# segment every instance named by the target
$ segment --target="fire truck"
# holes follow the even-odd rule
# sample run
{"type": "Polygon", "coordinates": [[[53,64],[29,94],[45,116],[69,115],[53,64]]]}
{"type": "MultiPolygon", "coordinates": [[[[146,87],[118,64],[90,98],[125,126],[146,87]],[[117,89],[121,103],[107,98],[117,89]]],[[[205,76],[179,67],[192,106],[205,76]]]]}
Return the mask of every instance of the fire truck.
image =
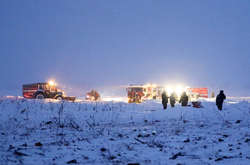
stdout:
{"type": "Polygon", "coordinates": [[[161,87],[154,84],[145,84],[147,85],[141,84],[137,85],[135,84],[131,84],[133,85],[129,85],[129,87],[127,87],[128,102],[131,103],[140,103],[145,100],[156,99],[160,99],[161,97],[162,92],[164,91],[164,87],[161,87]]]}
{"type": "Polygon", "coordinates": [[[145,96],[144,92],[144,88],[143,85],[131,85],[125,90],[127,90],[128,102],[129,103],[141,103],[143,101],[143,97],[145,96]]]}
{"type": "Polygon", "coordinates": [[[188,95],[192,98],[197,98],[195,99],[202,98],[208,98],[208,88],[188,88],[187,91],[188,95]]]}
{"type": "Polygon", "coordinates": [[[33,99],[42,99],[49,98],[53,99],[62,100],[75,101],[75,97],[71,96],[72,97],[66,96],[65,96],[63,91],[57,88],[54,82],[50,81],[51,82],[40,83],[24,84],[23,87],[23,96],[24,98],[33,99]]]}
{"type": "Polygon", "coordinates": [[[100,98],[100,95],[96,90],[92,90],[86,94],[86,96],[85,100],[92,101],[98,101],[102,98],[100,98]]]}
{"type": "Polygon", "coordinates": [[[145,100],[156,99],[161,99],[161,95],[164,90],[164,87],[156,85],[157,84],[145,84],[147,85],[143,85],[143,90],[145,95],[144,98],[145,100]]]}

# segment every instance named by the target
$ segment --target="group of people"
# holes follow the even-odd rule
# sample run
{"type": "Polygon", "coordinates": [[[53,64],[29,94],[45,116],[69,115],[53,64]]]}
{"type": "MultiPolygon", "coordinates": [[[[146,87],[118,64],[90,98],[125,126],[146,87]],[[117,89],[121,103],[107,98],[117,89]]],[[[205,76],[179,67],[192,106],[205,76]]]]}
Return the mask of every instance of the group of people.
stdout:
{"type": "MultiPolygon", "coordinates": [[[[177,96],[175,92],[173,92],[170,96],[170,98],[165,91],[162,93],[162,100],[163,108],[166,109],[167,109],[168,100],[169,98],[171,107],[174,107],[175,105],[177,96]]],[[[188,104],[188,97],[186,93],[187,92],[183,92],[183,93],[180,98],[179,103],[181,103],[182,106],[187,106],[188,104]]]]}
{"type": "MultiPolygon", "coordinates": [[[[162,94],[162,101],[163,109],[167,109],[168,99],[170,102],[171,107],[174,107],[175,105],[177,96],[175,92],[173,92],[170,96],[170,98],[166,92],[165,90],[162,94]]],[[[223,90],[222,89],[218,95],[217,94],[216,100],[216,104],[219,110],[222,110],[223,103],[226,98],[226,97],[223,90]]],[[[187,94],[185,93],[187,92],[183,92],[180,98],[179,102],[181,105],[182,106],[188,106],[188,101],[189,99],[187,94]]]]}

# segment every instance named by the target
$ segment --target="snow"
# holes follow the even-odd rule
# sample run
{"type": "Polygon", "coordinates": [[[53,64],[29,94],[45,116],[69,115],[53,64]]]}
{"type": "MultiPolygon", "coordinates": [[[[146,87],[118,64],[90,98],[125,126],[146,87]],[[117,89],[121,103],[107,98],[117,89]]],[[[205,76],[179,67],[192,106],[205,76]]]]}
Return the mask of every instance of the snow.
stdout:
{"type": "Polygon", "coordinates": [[[146,164],[229,164],[243,165],[250,163],[250,98],[228,98],[225,103],[222,111],[218,111],[216,107],[213,99],[201,100],[204,108],[181,107],[178,103],[174,109],[169,106],[167,110],[163,110],[160,101],[148,101],[141,104],[129,104],[119,101],[89,102],[79,101],[74,103],[70,102],[63,102],[51,100],[28,100],[17,97],[5,97],[0,99],[0,164],[25,164],[29,165],[38,164],[125,164],[133,163],[146,164]]]}

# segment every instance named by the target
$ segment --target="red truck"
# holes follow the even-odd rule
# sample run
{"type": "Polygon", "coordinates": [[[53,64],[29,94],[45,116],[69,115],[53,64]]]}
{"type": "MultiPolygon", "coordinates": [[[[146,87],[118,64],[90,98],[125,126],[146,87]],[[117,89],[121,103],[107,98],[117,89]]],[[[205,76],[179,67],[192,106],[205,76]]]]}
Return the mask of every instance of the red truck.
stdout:
{"type": "Polygon", "coordinates": [[[57,88],[54,83],[34,83],[32,84],[24,84],[23,87],[23,96],[24,98],[33,99],[43,99],[48,98],[62,100],[75,101],[75,97],[72,96],[70,97],[65,96],[63,91],[57,88]]]}
{"type": "Polygon", "coordinates": [[[143,100],[144,93],[144,89],[143,86],[137,86],[139,85],[135,86],[132,85],[130,86],[126,89],[127,91],[128,99],[128,103],[141,103],[143,100]]]}
{"type": "Polygon", "coordinates": [[[86,94],[86,96],[85,100],[92,101],[100,101],[101,98],[99,93],[95,90],[92,90],[86,94]]]}
{"type": "Polygon", "coordinates": [[[208,98],[208,88],[189,88],[187,89],[188,93],[192,96],[191,97],[197,98],[201,97],[202,98],[208,98]]]}

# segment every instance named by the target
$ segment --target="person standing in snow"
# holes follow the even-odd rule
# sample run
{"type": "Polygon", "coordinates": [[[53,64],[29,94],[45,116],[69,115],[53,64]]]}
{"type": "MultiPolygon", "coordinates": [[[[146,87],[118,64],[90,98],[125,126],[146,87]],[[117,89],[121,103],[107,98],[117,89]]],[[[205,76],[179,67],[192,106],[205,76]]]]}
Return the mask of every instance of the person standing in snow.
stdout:
{"type": "Polygon", "coordinates": [[[174,107],[176,102],[176,94],[173,92],[170,97],[170,101],[171,107],[174,107]]]}
{"type": "Polygon", "coordinates": [[[164,91],[162,94],[162,100],[163,108],[166,109],[167,109],[168,100],[168,96],[166,92],[164,91]]]}
{"type": "Polygon", "coordinates": [[[217,95],[216,100],[216,104],[219,110],[222,110],[222,106],[224,101],[226,98],[226,97],[223,90],[220,90],[220,93],[217,95]]]}
{"type": "Polygon", "coordinates": [[[187,106],[188,102],[188,97],[186,93],[187,92],[183,92],[183,94],[181,96],[179,103],[181,103],[182,106],[187,106]]]}

